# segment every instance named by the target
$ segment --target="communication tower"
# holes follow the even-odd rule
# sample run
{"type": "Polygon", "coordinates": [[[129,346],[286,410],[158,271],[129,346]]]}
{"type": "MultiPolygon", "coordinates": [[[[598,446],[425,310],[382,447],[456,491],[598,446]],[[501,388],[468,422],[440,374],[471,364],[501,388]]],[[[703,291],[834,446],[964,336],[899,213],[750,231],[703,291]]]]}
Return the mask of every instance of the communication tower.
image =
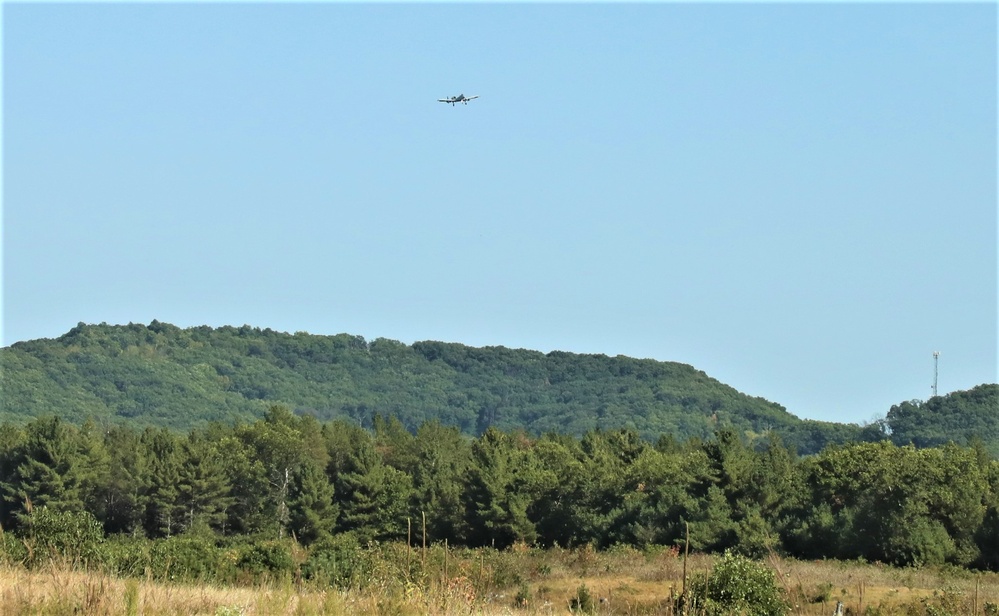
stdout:
{"type": "Polygon", "coordinates": [[[938,361],[940,353],[939,351],[933,351],[934,363],[934,376],[932,388],[933,395],[934,397],[938,395],[938,361]]]}

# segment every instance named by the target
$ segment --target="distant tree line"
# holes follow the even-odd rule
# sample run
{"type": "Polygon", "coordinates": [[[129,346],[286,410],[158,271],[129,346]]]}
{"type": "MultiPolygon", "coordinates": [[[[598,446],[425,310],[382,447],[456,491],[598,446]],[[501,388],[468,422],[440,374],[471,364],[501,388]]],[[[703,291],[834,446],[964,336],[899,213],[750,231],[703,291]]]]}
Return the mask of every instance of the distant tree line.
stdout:
{"type": "Polygon", "coordinates": [[[0,516],[3,528],[22,535],[35,533],[47,516],[87,512],[104,536],[164,539],[197,533],[218,538],[247,537],[293,540],[305,545],[347,538],[357,544],[405,541],[411,528],[421,535],[425,518],[428,542],[503,548],[519,542],[540,546],[679,545],[689,537],[691,549],[759,556],[773,551],[802,558],[864,559],[901,565],[942,563],[999,569],[999,462],[979,443],[920,448],[883,441],[828,446],[817,454],[800,458],[774,434],[755,446],[734,431],[722,430],[709,438],[644,440],[634,429],[592,430],[578,436],[487,429],[474,439],[432,420],[411,431],[397,419],[375,416],[371,430],[344,419],[325,422],[272,405],[262,419],[247,423],[213,424],[184,433],[150,427],[139,430],[117,424],[88,421],[78,427],[53,416],[0,425],[0,516]]]}

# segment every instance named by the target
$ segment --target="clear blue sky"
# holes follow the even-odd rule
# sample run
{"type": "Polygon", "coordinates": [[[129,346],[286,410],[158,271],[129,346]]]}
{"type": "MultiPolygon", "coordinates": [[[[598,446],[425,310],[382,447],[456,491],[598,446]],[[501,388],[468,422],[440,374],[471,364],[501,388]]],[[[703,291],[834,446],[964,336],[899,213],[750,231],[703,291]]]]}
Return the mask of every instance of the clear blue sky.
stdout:
{"type": "Polygon", "coordinates": [[[69,4],[3,4],[3,343],[59,336],[78,323],[170,322],[179,326],[246,324],[283,331],[366,336],[644,357],[687,363],[748,394],[780,403],[797,416],[833,421],[868,422],[900,401],[929,398],[938,350],[940,394],[997,380],[997,13],[996,4],[69,4]],[[460,93],[482,97],[466,106],[441,105],[435,99],[460,93]]]}

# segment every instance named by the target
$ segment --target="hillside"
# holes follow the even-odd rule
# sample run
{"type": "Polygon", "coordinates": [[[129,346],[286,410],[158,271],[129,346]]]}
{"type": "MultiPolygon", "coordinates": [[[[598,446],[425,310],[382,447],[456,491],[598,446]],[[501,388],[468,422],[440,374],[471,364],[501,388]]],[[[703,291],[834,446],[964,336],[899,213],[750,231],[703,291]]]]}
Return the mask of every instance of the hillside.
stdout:
{"type": "Polygon", "coordinates": [[[281,404],[324,420],[347,417],[369,426],[375,414],[396,416],[410,430],[434,418],[474,436],[490,425],[506,430],[523,429],[534,435],[550,432],[578,435],[594,429],[630,428],[651,440],[668,433],[678,439],[709,436],[723,426],[753,437],[773,429],[802,452],[815,451],[828,443],[858,438],[859,426],[799,420],[777,404],[743,394],[686,364],[619,357],[510,349],[503,347],[474,348],[458,344],[426,341],[408,345],[381,337],[369,342],[358,336],[291,334],[249,327],[197,327],[186,329],[155,321],[147,325],[79,325],[59,338],[21,342],[0,350],[3,389],[0,419],[20,421],[52,412],[77,423],[88,417],[184,430],[211,422],[249,421],[259,418],[270,405],[281,404]]]}
{"type": "Polygon", "coordinates": [[[969,390],[954,392],[945,396],[935,396],[924,402],[916,400],[892,406],[884,421],[892,441],[898,445],[914,444],[918,447],[932,447],[942,445],[950,441],[963,445],[978,441],[982,441],[994,456],[999,457],[999,384],[983,384],[969,390]]]}

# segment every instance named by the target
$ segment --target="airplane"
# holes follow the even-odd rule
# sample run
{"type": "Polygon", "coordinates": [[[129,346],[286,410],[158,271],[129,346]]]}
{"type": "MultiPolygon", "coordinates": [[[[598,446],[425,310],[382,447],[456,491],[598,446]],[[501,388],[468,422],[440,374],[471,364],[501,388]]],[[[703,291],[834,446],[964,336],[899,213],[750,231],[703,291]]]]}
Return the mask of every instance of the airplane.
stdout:
{"type": "Polygon", "coordinates": [[[467,102],[475,99],[480,97],[478,95],[467,97],[464,94],[460,94],[456,96],[443,99],[438,99],[438,102],[449,103],[453,106],[457,103],[460,102],[467,105],[467,102]]]}

